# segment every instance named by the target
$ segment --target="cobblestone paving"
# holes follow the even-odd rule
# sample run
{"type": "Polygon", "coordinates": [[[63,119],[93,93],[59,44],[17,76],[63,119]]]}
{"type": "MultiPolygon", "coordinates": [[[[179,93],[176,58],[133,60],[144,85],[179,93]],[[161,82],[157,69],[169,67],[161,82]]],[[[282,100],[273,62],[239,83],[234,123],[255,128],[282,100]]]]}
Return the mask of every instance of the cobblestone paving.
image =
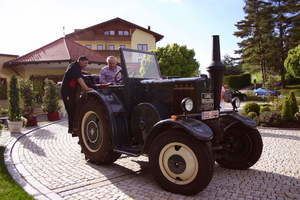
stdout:
{"type": "MultiPolygon", "coordinates": [[[[238,170],[229,170],[221,168],[216,164],[215,167],[214,177],[208,187],[202,192],[195,196],[188,197],[174,194],[162,190],[152,178],[150,170],[147,167],[147,157],[141,156],[136,158],[123,156],[112,166],[97,166],[86,162],[78,144],[78,138],[73,138],[68,134],[66,134],[66,121],[40,129],[21,138],[14,146],[11,155],[19,173],[23,176],[29,184],[33,183],[37,183],[56,194],[53,199],[60,197],[64,199],[160,199],[254,199],[300,199],[300,131],[290,130],[264,129],[260,130],[263,136],[264,148],[262,156],[258,163],[249,170],[242,171],[238,170]]],[[[37,199],[46,199],[46,197],[42,197],[36,196],[37,199]]]]}

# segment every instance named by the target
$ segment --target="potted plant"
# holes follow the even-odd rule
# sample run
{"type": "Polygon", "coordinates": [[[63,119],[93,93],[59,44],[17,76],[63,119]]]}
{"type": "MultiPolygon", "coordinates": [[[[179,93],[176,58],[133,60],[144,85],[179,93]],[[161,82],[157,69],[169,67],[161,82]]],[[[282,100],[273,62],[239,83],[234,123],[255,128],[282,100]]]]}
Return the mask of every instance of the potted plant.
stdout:
{"type": "Polygon", "coordinates": [[[42,105],[43,111],[47,113],[48,120],[51,121],[59,120],[60,119],[59,114],[59,112],[58,112],[60,108],[59,104],[59,100],[58,89],[55,83],[51,80],[46,79],[45,82],[45,92],[43,98],[43,103],[42,105]]]}
{"type": "Polygon", "coordinates": [[[10,132],[21,132],[22,124],[20,107],[19,103],[20,99],[18,84],[18,81],[16,77],[14,76],[13,76],[10,82],[9,99],[9,110],[8,123],[8,127],[10,132]]]}
{"type": "Polygon", "coordinates": [[[37,126],[37,119],[35,115],[33,115],[34,109],[33,102],[34,104],[34,97],[32,83],[30,80],[22,80],[20,86],[20,91],[23,102],[23,109],[22,111],[23,115],[27,120],[26,126],[37,126]]]}

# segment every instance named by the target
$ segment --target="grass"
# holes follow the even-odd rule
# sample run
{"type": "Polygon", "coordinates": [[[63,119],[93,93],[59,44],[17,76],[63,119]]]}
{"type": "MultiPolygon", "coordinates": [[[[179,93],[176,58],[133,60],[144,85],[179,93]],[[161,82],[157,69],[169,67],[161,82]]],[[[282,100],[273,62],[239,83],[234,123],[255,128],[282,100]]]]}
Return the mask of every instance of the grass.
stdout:
{"type": "Polygon", "coordinates": [[[286,85],[286,88],[284,89],[280,89],[281,94],[285,96],[286,96],[290,93],[289,92],[293,91],[294,92],[296,97],[300,97],[300,84],[296,84],[298,85],[286,85]]]}
{"type": "Polygon", "coordinates": [[[26,193],[19,185],[14,182],[14,181],[10,176],[6,168],[4,161],[4,156],[3,158],[4,150],[5,148],[2,146],[0,146],[0,199],[3,200],[33,200],[34,198],[26,193]]]}

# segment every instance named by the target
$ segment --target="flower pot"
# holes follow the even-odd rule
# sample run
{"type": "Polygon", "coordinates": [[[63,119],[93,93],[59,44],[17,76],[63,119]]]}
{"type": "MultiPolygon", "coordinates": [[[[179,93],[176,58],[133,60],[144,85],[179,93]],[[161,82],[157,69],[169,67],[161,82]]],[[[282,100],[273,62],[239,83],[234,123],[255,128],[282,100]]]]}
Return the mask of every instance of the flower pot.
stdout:
{"type": "Polygon", "coordinates": [[[25,116],[25,117],[27,120],[26,126],[28,127],[31,126],[37,126],[37,117],[35,116],[25,116]]]}
{"type": "Polygon", "coordinates": [[[51,121],[55,121],[60,119],[59,114],[58,112],[51,112],[47,114],[48,120],[51,121]]]}
{"type": "Polygon", "coordinates": [[[22,128],[23,122],[21,121],[9,121],[8,119],[8,128],[10,132],[13,132],[20,133],[22,128]]]}

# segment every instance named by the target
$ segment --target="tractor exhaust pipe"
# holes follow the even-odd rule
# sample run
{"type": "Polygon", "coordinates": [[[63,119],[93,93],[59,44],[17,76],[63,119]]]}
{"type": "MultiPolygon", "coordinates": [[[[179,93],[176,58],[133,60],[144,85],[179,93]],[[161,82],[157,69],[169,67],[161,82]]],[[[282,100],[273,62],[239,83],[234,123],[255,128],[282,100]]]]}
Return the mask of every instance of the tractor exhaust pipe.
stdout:
{"type": "Polygon", "coordinates": [[[219,35],[213,35],[213,41],[212,58],[212,62],[208,68],[208,70],[211,82],[211,86],[213,90],[214,96],[214,108],[215,110],[219,110],[220,109],[221,91],[223,81],[223,77],[225,69],[225,67],[222,63],[220,57],[220,48],[219,35]]]}

